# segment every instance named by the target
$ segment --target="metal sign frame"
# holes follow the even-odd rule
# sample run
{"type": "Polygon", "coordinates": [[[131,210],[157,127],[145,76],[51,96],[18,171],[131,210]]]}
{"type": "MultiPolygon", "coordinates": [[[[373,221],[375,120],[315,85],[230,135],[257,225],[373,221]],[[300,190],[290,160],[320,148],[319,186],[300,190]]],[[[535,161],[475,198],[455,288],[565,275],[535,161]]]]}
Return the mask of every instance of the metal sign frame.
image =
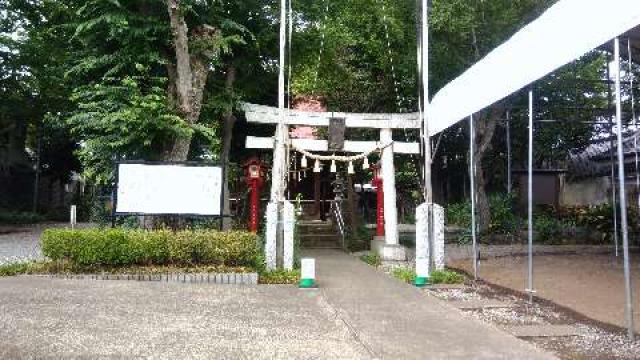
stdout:
{"type": "Polygon", "coordinates": [[[233,216],[224,214],[224,208],[225,198],[224,183],[226,176],[226,167],[220,163],[210,162],[204,162],[184,161],[180,162],[166,161],[146,161],[135,160],[131,161],[117,161],[115,164],[115,169],[114,176],[115,180],[112,192],[112,220],[119,216],[141,216],[145,215],[160,216],[175,216],[180,217],[203,218],[220,219],[233,216]],[[135,164],[155,166],[164,165],[190,167],[216,167],[221,169],[222,179],[220,199],[220,215],[208,215],[193,213],[153,213],[131,212],[118,212],[117,210],[119,181],[119,166],[124,164],[135,164]]]}

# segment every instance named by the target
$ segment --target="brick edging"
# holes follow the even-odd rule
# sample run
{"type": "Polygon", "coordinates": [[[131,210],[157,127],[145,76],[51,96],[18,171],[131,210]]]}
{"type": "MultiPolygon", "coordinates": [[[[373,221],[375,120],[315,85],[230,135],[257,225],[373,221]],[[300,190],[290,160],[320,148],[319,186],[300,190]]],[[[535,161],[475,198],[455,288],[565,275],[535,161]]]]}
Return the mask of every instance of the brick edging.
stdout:
{"type": "Polygon", "coordinates": [[[252,273],[175,273],[153,274],[62,274],[38,275],[39,276],[59,279],[82,280],[109,280],[132,281],[172,282],[173,283],[210,284],[229,284],[258,285],[258,274],[254,272],[252,273]]]}

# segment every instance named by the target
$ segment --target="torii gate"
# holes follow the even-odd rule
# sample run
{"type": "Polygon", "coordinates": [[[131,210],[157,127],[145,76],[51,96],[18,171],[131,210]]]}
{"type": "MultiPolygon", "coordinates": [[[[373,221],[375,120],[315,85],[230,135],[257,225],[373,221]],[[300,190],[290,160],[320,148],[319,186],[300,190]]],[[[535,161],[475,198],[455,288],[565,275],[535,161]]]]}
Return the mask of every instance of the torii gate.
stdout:
{"type": "MultiPolygon", "coordinates": [[[[329,127],[332,119],[344,119],[345,128],[357,128],[380,129],[379,141],[353,141],[345,140],[343,148],[336,151],[348,153],[367,153],[377,149],[381,149],[381,155],[385,214],[385,238],[384,243],[380,250],[381,257],[385,260],[406,260],[405,249],[399,244],[396,196],[394,154],[420,154],[420,144],[416,142],[411,143],[403,142],[394,142],[392,138],[392,129],[420,129],[421,123],[418,113],[394,114],[375,114],[328,112],[307,112],[295,110],[288,110],[284,122],[285,127],[292,125],[298,125],[318,127],[329,127]]],[[[248,122],[255,123],[279,125],[280,121],[279,108],[245,103],[243,107],[248,122]]],[[[284,141],[291,144],[293,148],[309,151],[326,152],[330,151],[328,140],[298,139],[289,139],[288,131],[284,131],[284,141]]],[[[248,136],[246,142],[246,149],[274,149],[275,139],[271,137],[258,137],[248,136]]],[[[278,182],[274,171],[272,186],[281,188],[271,190],[283,194],[283,182],[278,182]]],[[[267,239],[267,247],[272,246],[276,243],[276,239],[267,239]]],[[[274,222],[267,218],[267,224],[274,222]]],[[[270,267],[276,264],[266,264],[270,267]]]]}
{"type": "MultiPolygon", "coordinates": [[[[292,205],[285,200],[284,195],[286,174],[288,170],[286,158],[286,145],[289,140],[287,128],[291,123],[305,119],[304,124],[314,126],[328,126],[330,118],[340,117],[344,119],[346,127],[374,127],[380,129],[380,145],[373,142],[345,142],[343,152],[365,152],[374,147],[385,145],[382,156],[384,184],[386,220],[385,227],[386,235],[383,256],[402,258],[406,255],[403,248],[399,246],[397,228],[397,211],[395,201],[395,177],[393,169],[393,153],[407,150],[409,154],[421,149],[424,162],[423,174],[425,203],[416,208],[416,285],[422,285],[427,281],[432,263],[438,268],[443,266],[444,246],[443,240],[444,218],[442,208],[433,204],[431,181],[431,150],[429,124],[429,45],[428,18],[429,4],[428,0],[416,0],[419,13],[418,44],[419,101],[418,114],[358,114],[336,113],[305,114],[292,112],[285,106],[285,78],[287,31],[292,32],[292,21],[291,0],[280,0],[280,17],[278,79],[278,109],[245,105],[249,121],[277,124],[275,139],[250,138],[248,142],[256,148],[273,148],[272,186],[270,200],[267,210],[267,226],[265,250],[267,268],[274,269],[278,264],[287,269],[293,268],[293,233],[290,221],[284,221],[286,214],[292,213],[292,205]],[[421,128],[421,146],[410,144],[392,143],[392,129],[397,127],[406,128],[421,128]],[[284,238],[279,245],[276,240],[282,233],[284,238]],[[281,223],[284,231],[278,231],[281,223]]],[[[295,145],[317,151],[328,151],[328,145],[321,141],[305,141],[295,145]]]]}

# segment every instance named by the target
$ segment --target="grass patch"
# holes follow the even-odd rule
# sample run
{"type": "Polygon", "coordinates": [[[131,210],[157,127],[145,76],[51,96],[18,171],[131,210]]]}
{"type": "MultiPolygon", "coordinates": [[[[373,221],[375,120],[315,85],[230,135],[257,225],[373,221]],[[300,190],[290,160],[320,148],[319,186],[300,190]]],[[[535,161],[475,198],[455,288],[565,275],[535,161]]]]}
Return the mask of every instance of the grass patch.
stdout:
{"type": "MultiPolygon", "coordinates": [[[[464,283],[466,277],[456,272],[448,270],[442,270],[440,271],[435,271],[431,272],[429,279],[429,284],[459,284],[464,283]]],[[[401,281],[411,284],[415,283],[416,276],[415,272],[413,268],[405,267],[397,267],[392,270],[392,276],[401,281]]]]}
{"type": "Polygon", "coordinates": [[[274,270],[272,271],[264,271],[259,274],[259,284],[297,284],[300,279],[300,270],[274,270]]]}
{"type": "Polygon", "coordinates": [[[392,276],[399,280],[400,280],[406,283],[411,283],[415,282],[416,275],[414,270],[412,268],[404,267],[397,267],[392,270],[392,276]]]}
{"type": "Polygon", "coordinates": [[[17,262],[19,263],[4,264],[0,266],[0,277],[14,276],[28,274],[42,274],[47,273],[50,266],[50,262],[17,262]]]}
{"type": "Polygon", "coordinates": [[[465,277],[462,275],[456,272],[448,270],[444,270],[440,271],[433,271],[429,278],[429,284],[460,284],[464,283],[465,277]]]}
{"type": "Polygon", "coordinates": [[[364,262],[372,266],[376,267],[380,266],[382,262],[380,256],[377,254],[373,253],[369,253],[364,255],[360,256],[360,259],[364,262]]]}
{"type": "Polygon", "coordinates": [[[188,274],[199,273],[247,273],[256,271],[251,267],[235,267],[223,265],[194,265],[190,266],[168,265],[155,265],[109,266],[83,266],[64,261],[60,262],[54,261],[40,261],[36,262],[24,262],[0,265],[0,277],[4,277],[22,275],[48,275],[71,274],[87,274],[152,275],[178,273],[184,273],[188,274]]]}

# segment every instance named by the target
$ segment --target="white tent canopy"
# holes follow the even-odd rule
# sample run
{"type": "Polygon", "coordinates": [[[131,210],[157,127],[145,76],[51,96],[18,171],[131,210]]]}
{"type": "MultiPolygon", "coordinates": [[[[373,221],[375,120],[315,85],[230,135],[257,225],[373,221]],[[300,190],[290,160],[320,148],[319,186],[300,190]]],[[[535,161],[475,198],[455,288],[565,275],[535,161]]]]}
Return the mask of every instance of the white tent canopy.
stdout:
{"type": "Polygon", "coordinates": [[[435,135],[474,113],[482,110],[540,79],[609,41],[637,27],[640,23],[640,0],[561,0],[536,20],[528,25],[456,79],[447,85],[435,95],[428,111],[429,129],[430,135],[435,135]]]}

